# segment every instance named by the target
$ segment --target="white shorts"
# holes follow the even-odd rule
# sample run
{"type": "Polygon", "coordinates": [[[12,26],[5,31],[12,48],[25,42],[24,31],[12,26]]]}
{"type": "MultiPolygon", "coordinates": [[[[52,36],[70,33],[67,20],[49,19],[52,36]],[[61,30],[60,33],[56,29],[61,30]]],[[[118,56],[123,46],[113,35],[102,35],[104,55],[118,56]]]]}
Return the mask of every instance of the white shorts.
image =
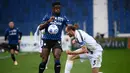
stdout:
{"type": "Polygon", "coordinates": [[[93,53],[94,54],[88,53],[78,55],[80,56],[80,61],[82,62],[88,59],[90,62],[92,68],[99,67],[100,68],[101,67],[102,59],[102,51],[97,51],[93,53]]]}

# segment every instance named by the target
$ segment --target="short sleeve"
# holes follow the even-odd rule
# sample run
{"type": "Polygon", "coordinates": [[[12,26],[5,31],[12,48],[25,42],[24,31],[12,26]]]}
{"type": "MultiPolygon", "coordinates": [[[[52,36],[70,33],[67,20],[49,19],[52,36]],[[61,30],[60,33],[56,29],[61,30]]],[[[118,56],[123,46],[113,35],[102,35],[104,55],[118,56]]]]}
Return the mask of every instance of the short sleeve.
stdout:
{"type": "Polygon", "coordinates": [[[5,30],[5,34],[6,36],[10,33],[8,33],[8,29],[5,30]]]}
{"type": "Polygon", "coordinates": [[[46,14],[43,18],[41,23],[43,23],[47,21],[48,19],[48,14],[46,14]]]}
{"type": "Polygon", "coordinates": [[[71,23],[69,19],[65,16],[64,15],[65,20],[64,21],[66,26],[69,25],[71,25],[71,23]]]}
{"type": "Polygon", "coordinates": [[[19,28],[16,28],[19,34],[21,32],[19,28]]]}

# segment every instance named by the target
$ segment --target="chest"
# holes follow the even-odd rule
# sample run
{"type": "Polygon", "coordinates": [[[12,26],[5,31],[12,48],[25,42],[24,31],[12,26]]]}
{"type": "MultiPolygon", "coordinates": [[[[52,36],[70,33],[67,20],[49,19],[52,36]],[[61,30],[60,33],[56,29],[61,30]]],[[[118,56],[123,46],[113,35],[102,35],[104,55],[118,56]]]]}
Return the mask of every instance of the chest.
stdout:
{"type": "Polygon", "coordinates": [[[50,22],[50,26],[51,25],[53,24],[61,26],[64,25],[64,18],[62,17],[55,17],[54,21],[50,22]]]}
{"type": "Polygon", "coordinates": [[[13,35],[17,35],[17,30],[15,29],[11,30],[8,31],[10,36],[13,35]]]}

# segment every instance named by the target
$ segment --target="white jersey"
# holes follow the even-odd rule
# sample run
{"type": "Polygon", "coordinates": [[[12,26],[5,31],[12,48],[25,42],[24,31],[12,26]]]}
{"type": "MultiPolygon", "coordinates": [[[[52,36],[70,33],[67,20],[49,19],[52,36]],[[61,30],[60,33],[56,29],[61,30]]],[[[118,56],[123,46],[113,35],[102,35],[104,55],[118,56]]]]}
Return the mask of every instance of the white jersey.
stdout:
{"type": "Polygon", "coordinates": [[[82,30],[76,30],[75,33],[75,38],[77,38],[78,42],[82,45],[86,45],[87,46],[87,50],[88,48],[89,50],[94,52],[95,51],[103,51],[102,47],[97,43],[95,39],[84,31],[82,30]]]}
{"type": "Polygon", "coordinates": [[[44,29],[40,31],[39,28],[41,26],[38,26],[34,34],[34,36],[35,42],[39,44],[40,46],[41,44],[42,46],[43,42],[42,38],[45,32],[45,30],[44,29]]]}

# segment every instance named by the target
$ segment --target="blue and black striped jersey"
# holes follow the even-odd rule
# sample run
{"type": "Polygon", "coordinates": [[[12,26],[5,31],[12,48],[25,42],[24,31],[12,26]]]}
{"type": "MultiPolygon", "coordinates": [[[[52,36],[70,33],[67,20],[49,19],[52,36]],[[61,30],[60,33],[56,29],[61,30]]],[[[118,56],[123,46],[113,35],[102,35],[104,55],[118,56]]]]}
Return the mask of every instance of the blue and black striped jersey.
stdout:
{"type": "Polygon", "coordinates": [[[45,39],[52,40],[61,40],[61,34],[64,27],[65,26],[66,26],[70,23],[66,16],[60,15],[61,16],[57,16],[52,14],[48,15],[50,14],[46,14],[44,17],[42,22],[44,23],[44,22],[49,20],[51,16],[55,16],[55,17],[54,21],[50,22],[46,28],[45,26],[45,33],[43,37],[43,39],[44,39],[47,40],[45,39]],[[49,24],[50,25],[52,25],[53,24],[57,26],[59,30],[57,34],[50,34],[48,31],[49,24]]]}
{"type": "Polygon", "coordinates": [[[8,40],[8,44],[18,44],[18,40],[21,39],[22,35],[22,34],[19,29],[14,27],[15,28],[7,28],[5,32],[5,40],[8,40]]]}

